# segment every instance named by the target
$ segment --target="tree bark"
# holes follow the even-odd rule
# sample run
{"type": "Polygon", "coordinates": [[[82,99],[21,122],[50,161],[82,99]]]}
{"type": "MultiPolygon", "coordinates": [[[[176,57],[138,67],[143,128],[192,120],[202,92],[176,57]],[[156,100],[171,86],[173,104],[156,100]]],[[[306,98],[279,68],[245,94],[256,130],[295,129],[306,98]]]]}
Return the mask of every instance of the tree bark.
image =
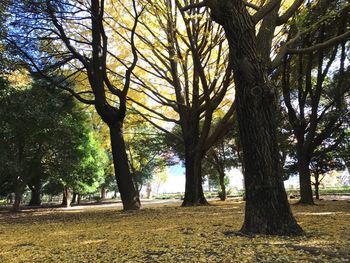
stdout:
{"type": "Polygon", "coordinates": [[[245,7],[243,1],[237,0],[230,1],[214,1],[216,5],[210,6],[213,19],[224,27],[230,50],[230,63],[232,63],[236,89],[236,98],[240,140],[242,144],[245,175],[246,202],[244,223],[240,231],[246,234],[291,235],[302,234],[302,230],[292,215],[282,179],[283,171],[281,166],[276,135],[276,98],[274,90],[268,79],[267,67],[262,60],[257,48],[255,32],[255,25],[245,7]]]}
{"type": "Polygon", "coordinates": [[[185,159],[186,173],[185,196],[183,201],[182,206],[190,206],[205,205],[209,205],[204,195],[202,184],[201,165],[201,159],[198,153],[194,153],[187,149],[186,148],[185,159]]]}
{"type": "Polygon", "coordinates": [[[115,173],[116,179],[121,197],[123,205],[123,210],[136,210],[140,209],[140,201],[132,179],[132,176],[130,172],[128,162],[125,144],[122,132],[122,122],[118,122],[112,125],[109,124],[110,132],[112,147],[112,151],[115,173]]]}
{"type": "Polygon", "coordinates": [[[308,157],[299,151],[298,152],[298,170],[299,174],[300,190],[300,198],[299,203],[302,204],[314,204],[313,197],[312,189],[311,176],[309,166],[309,162],[308,157]]]}

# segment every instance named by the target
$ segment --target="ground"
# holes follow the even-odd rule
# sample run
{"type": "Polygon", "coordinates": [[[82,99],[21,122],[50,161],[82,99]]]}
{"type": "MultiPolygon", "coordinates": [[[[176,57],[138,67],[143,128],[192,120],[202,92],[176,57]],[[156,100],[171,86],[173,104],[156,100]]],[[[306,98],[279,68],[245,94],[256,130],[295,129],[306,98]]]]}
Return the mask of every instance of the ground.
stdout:
{"type": "Polygon", "coordinates": [[[250,237],[233,235],[231,231],[238,231],[242,223],[244,202],[237,200],[230,200],[225,202],[215,201],[206,207],[190,207],[182,208],[176,203],[146,205],[141,211],[131,212],[122,212],[118,206],[107,206],[81,207],[73,209],[48,209],[30,210],[17,214],[6,212],[0,212],[0,262],[164,262],[350,262],[350,202],[346,200],[330,201],[319,201],[316,206],[291,205],[295,216],[307,234],[303,237],[283,237],[261,236],[250,237]]]}

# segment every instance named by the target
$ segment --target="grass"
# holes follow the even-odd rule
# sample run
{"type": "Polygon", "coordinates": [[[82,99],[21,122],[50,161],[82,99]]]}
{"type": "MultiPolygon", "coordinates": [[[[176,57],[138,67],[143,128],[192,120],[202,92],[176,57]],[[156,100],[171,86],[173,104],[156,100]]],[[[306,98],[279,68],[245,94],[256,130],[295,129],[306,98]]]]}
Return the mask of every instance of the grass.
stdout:
{"type": "Polygon", "coordinates": [[[278,237],[266,236],[246,237],[225,235],[228,231],[239,230],[243,220],[243,202],[231,200],[224,202],[215,201],[208,207],[179,208],[177,204],[148,207],[136,212],[123,212],[116,208],[102,208],[98,207],[79,210],[67,209],[48,209],[30,210],[17,214],[5,212],[0,213],[0,262],[350,262],[350,201],[319,201],[316,206],[292,205],[294,215],[307,234],[301,237],[278,237]]]}

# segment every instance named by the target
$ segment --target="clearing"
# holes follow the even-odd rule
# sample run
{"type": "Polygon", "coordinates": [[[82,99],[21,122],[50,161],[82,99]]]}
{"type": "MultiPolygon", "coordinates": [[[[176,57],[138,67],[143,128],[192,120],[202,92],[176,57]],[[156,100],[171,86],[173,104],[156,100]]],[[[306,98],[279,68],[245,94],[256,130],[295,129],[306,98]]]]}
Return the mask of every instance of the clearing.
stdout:
{"type": "Polygon", "coordinates": [[[260,236],[251,237],[232,235],[232,231],[238,231],[243,221],[244,202],[237,200],[230,200],[225,202],[213,201],[209,207],[200,207],[180,208],[178,204],[164,203],[149,205],[140,211],[132,212],[122,212],[118,206],[97,206],[72,209],[46,209],[30,210],[17,214],[0,212],[0,262],[164,262],[350,262],[350,202],[346,200],[331,201],[331,200],[318,201],[316,206],[292,205],[294,215],[307,234],[301,237],[282,237],[260,236]]]}

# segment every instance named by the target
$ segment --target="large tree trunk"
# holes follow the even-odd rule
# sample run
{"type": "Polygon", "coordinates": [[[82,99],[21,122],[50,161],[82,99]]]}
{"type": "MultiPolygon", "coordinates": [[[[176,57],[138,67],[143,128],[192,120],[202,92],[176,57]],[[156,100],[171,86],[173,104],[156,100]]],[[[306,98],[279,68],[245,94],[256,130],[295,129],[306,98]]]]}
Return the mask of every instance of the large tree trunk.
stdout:
{"type": "Polygon", "coordinates": [[[130,172],[128,162],[125,144],[122,132],[122,125],[119,121],[113,125],[109,125],[112,147],[112,152],[114,164],[115,174],[118,187],[123,205],[123,210],[136,210],[140,209],[140,201],[132,179],[132,176],[130,172]]]}
{"type": "Polygon", "coordinates": [[[238,0],[216,2],[215,6],[211,7],[213,19],[223,25],[230,49],[230,62],[233,68],[236,90],[237,115],[238,119],[240,140],[242,144],[245,173],[246,202],[244,223],[241,229],[242,233],[251,234],[286,235],[299,234],[304,233],[292,215],[284,187],[282,176],[283,171],[281,167],[276,134],[276,99],[273,87],[269,83],[266,68],[257,50],[255,31],[255,26],[242,1],[238,0]]]}
{"type": "Polygon", "coordinates": [[[190,206],[205,205],[209,205],[205,198],[202,185],[201,164],[201,159],[199,155],[191,152],[190,150],[186,149],[185,158],[186,177],[185,194],[184,200],[181,206],[190,206]]]}
{"type": "Polygon", "coordinates": [[[299,174],[300,190],[300,198],[299,203],[304,204],[314,204],[313,197],[312,189],[311,176],[309,166],[309,161],[307,157],[299,151],[298,152],[298,170],[299,174]]]}

